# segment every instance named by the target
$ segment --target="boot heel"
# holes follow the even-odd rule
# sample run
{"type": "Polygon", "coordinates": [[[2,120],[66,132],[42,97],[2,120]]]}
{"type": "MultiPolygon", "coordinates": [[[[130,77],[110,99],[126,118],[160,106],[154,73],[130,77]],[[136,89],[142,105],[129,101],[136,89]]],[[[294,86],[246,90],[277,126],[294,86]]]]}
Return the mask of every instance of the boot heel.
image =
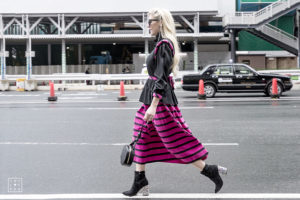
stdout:
{"type": "Polygon", "coordinates": [[[220,166],[218,166],[218,170],[220,174],[227,175],[228,169],[224,167],[220,166]]]}
{"type": "Polygon", "coordinates": [[[149,185],[147,185],[145,186],[139,190],[140,191],[136,194],[139,196],[149,196],[149,185]]]}

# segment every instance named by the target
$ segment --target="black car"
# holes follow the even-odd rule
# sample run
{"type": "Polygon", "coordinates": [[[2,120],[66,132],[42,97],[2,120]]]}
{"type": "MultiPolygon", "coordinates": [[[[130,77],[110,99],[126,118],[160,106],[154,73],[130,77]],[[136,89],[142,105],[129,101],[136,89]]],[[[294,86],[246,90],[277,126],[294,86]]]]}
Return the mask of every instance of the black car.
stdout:
{"type": "Polygon", "coordinates": [[[214,97],[215,93],[218,92],[264,92],[268,97],[272,91],[272,79],[275,78],[277,79],[278,90],[278,94],[281,95],[281,93],[287,91],[291,89],[293,85],[291,81],[290,77],[282,75],[277,74],[259,73],[249,66],[245,64],[237,64],[215,64],[206,66],[201,72],[194,74],[188,74],[183,76],[182,81],[182,86],[183,90],[192,91],[198,91],[199,87],[199,81],[201,78],[204,82],[204,86],[205,92],[207,97],[214,97]]]}

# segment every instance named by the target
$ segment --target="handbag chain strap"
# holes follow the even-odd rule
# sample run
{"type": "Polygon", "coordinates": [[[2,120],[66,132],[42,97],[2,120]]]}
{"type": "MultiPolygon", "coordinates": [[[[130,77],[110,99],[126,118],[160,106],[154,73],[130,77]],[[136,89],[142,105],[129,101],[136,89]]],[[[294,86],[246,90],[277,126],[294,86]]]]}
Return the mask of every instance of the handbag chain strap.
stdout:
{"type": "Polygon", "coordinates": [[[131,143],[130,142],[131,147],[132,145],[134,149],[135,147],[135,145],[140,138],[141,136],[142,131],[144,127],[147,127],[147,126],[149,123],[150,122],[145,123],[148,124],[145,126],[144,126],[145,122],[144,124],[145,121],[144,121],[139,133],[136,139],[131,143]]]}

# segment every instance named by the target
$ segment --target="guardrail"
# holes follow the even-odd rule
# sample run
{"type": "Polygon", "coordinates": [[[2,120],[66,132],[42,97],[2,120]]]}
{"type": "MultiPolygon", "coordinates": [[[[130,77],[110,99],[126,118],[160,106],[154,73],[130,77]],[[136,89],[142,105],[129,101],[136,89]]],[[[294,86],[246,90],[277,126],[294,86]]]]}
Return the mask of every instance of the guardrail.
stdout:
{"type": "MultiPolygon", "coordinates": [[[[139,81],[139,84],[143,84],[141,83],[149,78],[148,74],[113,74],[94,74],[74,73],[69,73],[65,74],[61,74],[43,75],[31,75],[32,81],[42,82],[43,81],[92,81],[93,85],[95,85],[95,81],[108,81],[107,84],[110,85],[110,81],[133,80],[135,80],[139,81]]],[[[262,73],[273,73],[286,75],[291,76],[300,76],[300,70],[296,69],[292,69],[294,70],[260,70],[257,72],[262,73]]],[[[16,82],[17,79],[26,78],[26,75],[7,75],[5,81],[12,82],[16,82]]],[[[196,74],[200,72],[190,71],[180,71],[174,79],[180,81],[185,74],[196,74]]]]}
{"type": "MultiPolygon", "coordinates": [[[[31,78],[32,80],[41,81],[74,81],[85,81],[87,80],[98,81],[123,80],[145,80],[149,78],[148,74],[133,73],[127,74],[96,74],[74,73],[68,73],[64,74],[56,73],[58,74],[46,75],[32,75],[31,78]]],[[[272,73],[292,75],[300,75],[300,70],[296,69],[291,69],[293,70],[260,70],[257,72],[268,73],[272,73]]],[[[174,79],[182,79],[182,76],[188,74],[196,74],[200,72],[190,71],[179,71],[177,75],[174,79]]],[[[22,78],[26,78],[26,75],[6,75],[6,80],[11,81],[15,81],[18,79],[22,78]]]]}

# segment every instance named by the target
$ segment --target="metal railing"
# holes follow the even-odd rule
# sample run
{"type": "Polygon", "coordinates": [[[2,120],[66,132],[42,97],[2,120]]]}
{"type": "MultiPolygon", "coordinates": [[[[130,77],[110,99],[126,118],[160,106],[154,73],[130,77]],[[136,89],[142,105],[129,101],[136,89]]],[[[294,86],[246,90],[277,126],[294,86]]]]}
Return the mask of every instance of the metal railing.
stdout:
{"type": "Polygon", "coordinates": [[[257,24],[267,19],[272,17],[278,13],[285,10],[298,3],[300,3],[300,0],[279,0],[262,9],[255,12],[237,12],[233,15],[226,15],[223,19],[223,25],[225,26],[229,24],[237,24],[246,25],[257,24]]]}
{"type": "MultiPolygon", "coordinates": [[[[128,67],[131,72],[134,71],[135,68],[133,64],[90,64],[86,65],[67,65],[66,67],[67,73],[85,73],[86,69],[89,68],[89,72],[92,74],[121,74],[123,69],[128,67]]],[[[61,65],[43,65],[39,66],[36,65],[32,66],[32,75],[50,75],[56,73],[62,73],[62,69],[61,65]]],[[[26,67],[24,66],[8,66],[7,65],[6,70],[7,75],[25,75],[26,73],[26,67]]]]}
{"type": "MultiPolygon", "coordinates": [[[[84,81],[88,80],[101,81],[125,80],[141,80],[139,81],[145,80],[149,78],[148,74],[135,73],[129,74],[94,74],[74,73],[69,73],[65,74],[61,74],[43,75],[32,75],[32,80],[41,81],[47,81],[51,80],[62,81],[84,81]]],[[[257,72],[268,73],[288,74],[293,75],[300,75],[300,70],[296,69],[292,69],[290,70],[260,70],[257,72]]],[[[180,71],[174,79],[182,79],[183,76],[187,74],[196,74],[200,72],[190,71],[180,71]]],[[[15,81],[20,78],[24,78],[27,76],[23,75],[7,75],[7,80],[11,81],[15,81]]]]}
{"type": "Polygon", "coordinates": [[[275,39],[284,43],[293,48],[298,49],[298,41],[297,37],[294,36],[276,27],[269,24],[266,24],[257,28],[256,29],[269,36],[275,39]]]}

